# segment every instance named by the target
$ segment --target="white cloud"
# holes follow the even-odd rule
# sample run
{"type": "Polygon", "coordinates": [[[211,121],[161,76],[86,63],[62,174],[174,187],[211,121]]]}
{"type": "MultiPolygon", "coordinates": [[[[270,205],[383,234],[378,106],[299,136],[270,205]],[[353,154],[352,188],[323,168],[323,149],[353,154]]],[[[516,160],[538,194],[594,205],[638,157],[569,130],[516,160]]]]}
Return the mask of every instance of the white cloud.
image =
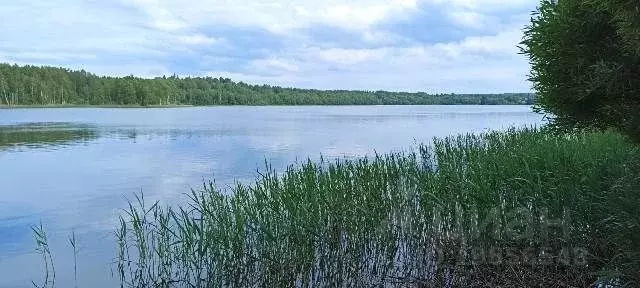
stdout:
{"type": "Polygon", "coordinates": [[[438,4],[443,4],[447,5],[451,7],[458,8],[469,9],[479,11],[485,11],[506,10],[516,8],[529,7],[538,3],[536,0],[425,0],[425,1],[438,4]]]}
{"type": "Polygon", "coordinates": [[[382,45],[393,45],[394,43],[398,43],[406,39],[398,35],[383,31],[375,31],[369,30],[362,33],[362,40],[367,43],[371,44],[382,45]]]}
{"type": "Polygon", "coordinates": [[[275,71],[290,72],[299,72],[299,67],[291,61],[279,58],[271,57],[266,59],[259,59],[252,61],[251,66],[256,71],[266,73],[274,73],[275,71]]]}
{"type": "Polygon", "coordinates": [[[142,11],[144,11],[151,20],[150,25],[158,29],[168,31],[176,31],[187,27],[188,24],[186,22],[179,19],[172,13],[170,9],[159,0],[126,0],[125,3],[133,5],[137,7],[142,11]]]}
{"type": "Polygon", "coordinates": [[[336,64],[349,65],[372,61],[377,61],[382,59],[385,53],[385,49],[350,49],[330,48],[332,49],[320,50],[318,53],[318,55],[322,60],[336,64]]]}
{"type": "MultiPolygon", "coordinates": [[[[287,52],[288,58],[295,59],[296,69],[284,69],[283,73],[265,74],[251,70],[241,73],[227,73],[223,71],[210,72],[209,75],[229,77],[250,83],[328,89],[346,89],[412,91],[423,91],[435,93],[448,92],[517,92],[530,90],[529,84],[525,81],[529,66],[523,56],[517,55],[514,41],[520,37],[520,31],[512,29],[490,36],[468,37],[460,41],[453,41],[448,43],[420,44],[404,47],[395,47],[391,46],[369,49],[352,49],[336,48],[322,49],[309,47],[287,52]]],[[[269,62],[276,68],[282,59],[263,61],[263,69],[269,62]]]]}
{"type": "MultiPolygon", "coordinates": [[[[347,65],[351,65],[363,63],[382,62],[380,64],[397,62],[402,59],[411,58],[416,58],[411,61],[427,61],[431,64],[438,63],[445,63],[449,61],[455,61],[472,57],[511,57],[516,55],[518,51],[516,45],[522,35],[520,31],[516,29],[503,31],[495,35],[487,36],[472,36],[459,41],[431,44],[419,44],[406,47],[395,47],[391,46],[372,49],[350,49],[332,48],[319,50],[315,52],[320,60],[336,64],[347,65]]],[[[404,64],[410,64],[410,62],[404,64]]]]}
{"type": "Polygon", "coordinates": [[[292,30],[308,27],[314,24],[319,24],[357,30],[366,29],[377,23],[395,16],[400,16],[407,11],[417,7],[417,0],[372,0],[338,1],[334,0],[322,1],[296,0],[270,1],[257,2],[250,0],[210,0],[188,1],[152,0],[123,0],[125,4],[134,6],[141,10],[148,18],[149,25],[153,27],[171,32],[209,25],[227,25],[239,27],[258,27],[276,33],[287,33],[292,30]]]}
{"type": "Polygon", "coordinates": [[[389,18],[395,15],[400,15],[408,10],[416,7],[416,1],[379,1],[379,3],[365,3],[349,2],[349,4],[343,4],[328,6],[321,10],[315,21],[326,24],[354,30],[364,30],[368,29],[373,25],[389,18]]]}
{"type": "Polygon", "coordinates": [[[75,60],[84,61],[93,59],[97,59],[95,54],[71,53],[54,53],[32,52],[20,52],[18,53],[14,53],[12,56],[16,58],[22,58],[31,59],[37,61],[66,61],[75,60]]]}
{"type": "Polygon", "coordinates": [[[436,48],[444,52],[445,55],[451,57],[459,57],[467,55],[490,54],[515,55],[518,51],[517,45],[522,37],[522,32],[518,29],[512,29],[510,30],[504,31],[492,36],[477,36],[465,38],[464,40],[458,42],[448,43],[439,43],[435,45],[436,48]]]}
{"type": "Polygon", "coordinates": [[[211,37],[199,33],[195,34],[194,34],[179,36],[180,43],[181,42],[188,45],[210,45],[219,42],[219,39],[213,38],[215,37],[211,37]]]}
{"type": "Polygon", "coordinates": [[[464,27],[475,28],[477,29],[485,27],[489,25],[491,19],[487,16],[481,13],[476,12],[472,11],[451,11],[448,16],[456,23],[464,27]]]}
{"type": "Polygon", "coordinates": [[[522,22],[527,20],[530,12],[538,2],[537,0],[423,0],[429,3],[439,5],[450,20],[455,24],[464,28],[498,30],[508,28],[503,25],[514,27],[513,19],[506,16],[515,14],[519,14],[517,19],[522,20],[517,22],[522,22]]]}

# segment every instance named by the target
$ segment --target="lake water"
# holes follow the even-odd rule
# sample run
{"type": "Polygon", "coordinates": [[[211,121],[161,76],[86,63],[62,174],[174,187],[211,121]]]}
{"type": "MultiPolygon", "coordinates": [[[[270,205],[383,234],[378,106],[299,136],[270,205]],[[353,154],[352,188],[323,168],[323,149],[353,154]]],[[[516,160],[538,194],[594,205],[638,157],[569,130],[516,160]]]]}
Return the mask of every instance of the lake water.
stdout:
{"type": "Polygon", "coordinates": [[[42,223],[48,234],[55,262],[57,287],[73,287],[73,254],[67,239],[72,230],[76,231],[80,249],[78,259],[78,281],[80,287],[115,287],[117,283],[111,275],[111,264],[115,255],[114,227],[118,216],[135,193],[143,192],[146,199],[173,205],[183,202],[185,193],[214,178],[219,186],[233,185],[234,181],[249,182],[255,179],[267,160],[276,169],[282,171],[287,165],[310,158],[360,157],[366,155],[411,149],[419,143],[429,143],[433,138],[463,133],[505,129],[509,127],[539,125],[544,119],[525,106],[325,106],[321,107],[222,107],[155,109],[32,109],[0,110],[0,287],[33,287],[30,281],[41,282],[43,277],[41,260],[34,252],[35,245],[30,226],[42,223]]]}

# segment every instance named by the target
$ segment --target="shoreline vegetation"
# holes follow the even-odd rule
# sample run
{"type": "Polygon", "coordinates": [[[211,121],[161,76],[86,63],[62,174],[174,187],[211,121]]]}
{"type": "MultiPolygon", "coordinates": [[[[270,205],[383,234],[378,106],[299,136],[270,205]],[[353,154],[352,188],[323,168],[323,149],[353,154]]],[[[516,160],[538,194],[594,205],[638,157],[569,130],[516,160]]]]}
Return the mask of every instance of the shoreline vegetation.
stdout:
{"type": "Polygon", "coordinates": [[[169,108],[183,108],[206,107],[264,107],[268,106],[275,107],[300,106],[306,106],[311,107],[316,106],[400,106],[423,105],[428,106],[432,105],[447,106],[481,105],[484,106],[495,106],[499,105],[510,106],[533,106],[528,104],[374,104],[376,105],[368,104],[328,104],[324,105],[318,104],[297,104],[293,105],[285,104],[271,104],[249,105],[238,104],[230,105],[190,105],[186,104],[182,105],[176,105],[172,104],[168,105],[114,105],[116,104],[110,105],[109,104],[101,105],[65,104],[49,104],[45,105],[0,105],[0,110],[23,109],[43,109],[86,108],[99,108],[138,109],[142,108],[147,109],[152,109],[156,108],[160,109],[169,108]]]}
{"type": "Polygon", "coordinates": [[[43,105],[35,104],[33,105],[0,105],[0,110],[15,109],[35,109],[44,108],[42,109],[51,108],[121,108],[125,109],[130,108],[177,108],[200,107],[212,107],[210,106],[205,106],[183,105],[173,105],[175,104],[167,105],[148,105],[144,106],[140,105],[128,105],[106,104],[95,105],[73,104],[49,104],[43,105]]]}
{"type": "MultiPolygon", "coordinates": [[[[435,140],[432,145],[422,145],[412,151],[377,155],[353,160],[311,161],[293,165],[280,174],[267,166],[255,184],[238,184],[229,191],[218,189],[214,183],[205,184],[200,191],[192,191],[189,202],[179,207],[166,207],[159,203],[146,203],[141,195],[123,212],[115,232],[117,249],[113,275],[126,287],[476,287],[606,287],[638,284],[640,268],[637,226],[640,213],[636,206],[640,201],[640,149],[616,132],[585,132],[558,135],[540,128],[526,129],[454,136],[435,140]]],[[[34,227],[38,248],[45,263],[47,280],[54,276],[53,262],[42,227],[34,227]]]]}
{"type": "Polygon", "coordinates": [[[99,76],[85,71],[43,66],[20,66],[0,63],[0,107],[83,107],[87,106],[108,107],[171,107],[194,106],[249,105],[255,106],[270,105],[532,105],[537,97],[531,93],[471,94],[431,94],[420,92],[358,91],[344,90],[325,90],[290,88],[266,85],[251,85],[226,78],[165,76],[148,79],[131,76],[121,77],[111,77],[99,76]]]}

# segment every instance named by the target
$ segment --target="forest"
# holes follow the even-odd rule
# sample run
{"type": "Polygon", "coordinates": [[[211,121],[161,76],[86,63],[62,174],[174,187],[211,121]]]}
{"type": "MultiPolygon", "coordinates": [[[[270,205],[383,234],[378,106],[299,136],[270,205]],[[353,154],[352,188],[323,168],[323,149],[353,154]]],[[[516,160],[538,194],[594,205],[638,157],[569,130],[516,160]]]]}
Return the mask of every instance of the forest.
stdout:
{"type": "Polygon", "coordinates": [[[499,105],[533,104],[535,96],[529,93],[479,94],[438,94],[373,91],[325,90],[286,88],[267,85],[253,85],[233,81],[227,78],[166,76],[149,79],[132,76],[120,77],[99,76],[82,70],[78,71],[54,67],[22,66],[6,64],[0,64],[0,106],[30,105],[34,106],[45,105],[112,105],[135,106],[210,105],[430,105],[434,104],[447,105],[499,105]]]}

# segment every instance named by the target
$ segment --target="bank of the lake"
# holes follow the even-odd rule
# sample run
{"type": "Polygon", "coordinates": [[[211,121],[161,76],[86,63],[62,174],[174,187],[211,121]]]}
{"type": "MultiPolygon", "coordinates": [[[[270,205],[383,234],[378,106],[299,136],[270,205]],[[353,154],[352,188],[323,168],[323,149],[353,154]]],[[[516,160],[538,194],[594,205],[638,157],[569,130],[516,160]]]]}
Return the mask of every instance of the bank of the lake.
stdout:
{"type": "Polygon", "coordinates": [[[312,104],[298,104],[294,105],[288,104],[264,104],[236,104],[214,105],[191,105],[187,104],[153,105],[143,105],[133,104],[129,105],[119,104],[98,104],[94,105],[84,104],[50,104],[12,105],[0,104],[0,110],[17,109],[38,109],[61,108],[122,108],[124,109],[129,108],[133,109],[138,108],[150,109],[157,108],[178,108],[201,107],[226,107],[231,106],[240,107],[244,106],[253,107],[264,107],[273,106],[277,107],[298,106],[428,106],[468,106],[472,105],[487,106],[520,106],[529,107],[531,106],[519,103],[512,103],[476,104],[464,104],[460,103],[440,104],[428,104],[424,105],[416,104],[381,104],[377,105],[369,104],[330,104],[326,105],[312,104]]]}
{"type": "Polygon", "coordinates": [[[180,108],[195,107],[192,105],[148,105],[144,106],[140,105],[118,105],[102,104],[98,105],[76,104],[51,104],[41,105],[37,104],[27,105],[8,105],[0,105],[0,109],[37,109],[60,108],[180,108]]]}
{"type": "Polygon", "coordinates": [[[0,63],[0,104],[10,105],[138,105],[143,106],[156,105],[160,106],[183,105],[205,106],[210,105],[455,105],[482,105],[486,104],[499,105],[531,105],[535,99],[535,95],[531,93],[452,93],[441,91],[428,93],[421,91],[406,92],[361,90],[321,90],[249,84],[223,77],[194,77],[164,76],[151,79],[132,76],[122,77],[105,77],[82,71],[70,70],[65,68],[9,65],[0,63]]]}

